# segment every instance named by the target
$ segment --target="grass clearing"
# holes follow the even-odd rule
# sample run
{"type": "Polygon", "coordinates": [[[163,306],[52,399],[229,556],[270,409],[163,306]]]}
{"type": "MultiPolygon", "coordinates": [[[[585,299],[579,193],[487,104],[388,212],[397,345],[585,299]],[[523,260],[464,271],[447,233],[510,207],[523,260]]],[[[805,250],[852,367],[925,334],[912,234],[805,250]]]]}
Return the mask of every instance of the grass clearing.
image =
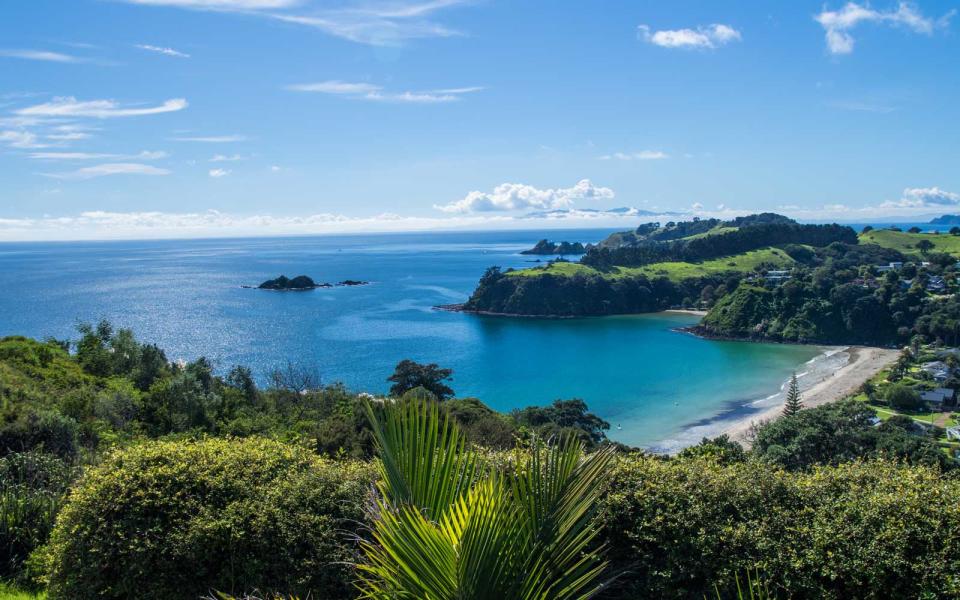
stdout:
{"type": "Polygon", "coordinates": [[[921,252],[915,247],[920,240],[928,240],[935,245],[933,252],[944,252],[960,257],[960,237],[944,233],[937,234],[927,233],[911,233],[886,230],[873,230],[859,235],[859,239],[861,243],[875,244],[879,246],[896,250],[904,254],[920,256],[921,252]]]}
{"type": "Polygon", "coordinates": [[[19,589],[7,583],[0,583],[0,600],[46,600],[46,594],[42,592],[37,594],[19,589]]]}
{"type": "Polygon", "coordinates": [[[758,267],[765,264],[785,269],[791,268],[796,262],[783,251],[776,248],[768,247],[736,255],[703,261],[698,263],[680,262],[666,262],[638,267],[616,267],[608,272],[602,272],[590,267],[578,263],[564,262],[556,262],[542,266],[510,272],[510,276],[528,277],[549,274],[558,276],[591,275],[601,275],[609,279],[632,277],[643,275],[651,279],[665,277],[675,282],[687,279],[730,272],[752,272],[758,267]]]}

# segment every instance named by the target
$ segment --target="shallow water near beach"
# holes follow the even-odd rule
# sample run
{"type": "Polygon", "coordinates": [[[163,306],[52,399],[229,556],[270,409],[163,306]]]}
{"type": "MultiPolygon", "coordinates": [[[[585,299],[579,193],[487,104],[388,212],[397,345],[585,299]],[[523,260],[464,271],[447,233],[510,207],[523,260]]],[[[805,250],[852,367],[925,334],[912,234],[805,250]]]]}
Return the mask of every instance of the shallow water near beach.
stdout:
{"type": "MultiPolygon", "coordinates": [[[[288,361],[316,367],[327,382],[342,381],[355,391],[385,392],[394,365],[405,357],[454,369],[452,386],[460,397],[475,396],[499,411],[560,399],[579,397],[611,424],[610,436],[625,443],[670,451],[718,431],[723,419],[750,410],[777,392],[793,370],[803,373],[824,348],[705,340],[673,330],[696,322],[698,318],[683,313],[562,320],[485,317],[432,310],[432,306],[464,301],[487,266],[528,267],[537,258],[518,254],[543,237],[596,243],[610,231],[583,230],[556,232],[476,232],[244,239],[0,244],[0,335],[75,337],[75,323],[105,318],[166,349],[170,359],[209,357],[221,371],[235,364],[249,365],[262,380],[269,370],[288,361]],[[370,281],[371,285],[296,292],[268,292],[240,288],[280,275],[309,275],[320,283],[354,279],[370,281]]],[[[833,368],[827,358],[812,363],[816,368],[833,368]]]]}

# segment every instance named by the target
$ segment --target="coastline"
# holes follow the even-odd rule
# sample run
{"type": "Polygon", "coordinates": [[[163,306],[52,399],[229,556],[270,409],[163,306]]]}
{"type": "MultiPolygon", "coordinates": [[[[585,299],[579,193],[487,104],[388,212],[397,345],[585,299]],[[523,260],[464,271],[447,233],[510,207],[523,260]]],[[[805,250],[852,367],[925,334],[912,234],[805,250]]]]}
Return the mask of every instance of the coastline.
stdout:
{"type": "MultiPolygon", "coordinates": [[[[801,391],[804,408],[810,408],[834,402],[855,394],[859,387],[878,372],[896,361],[900,352],[896,349],[862,346],[849,346],[838,350],[849,354],[846,364],[832,373],[824,375],[810,387],[801,391]]],[[[775,420],[782,415],[782,400],[774,405],[741,417],[723,429],[722,433],[729,435],[731,440],[738,442],[748,448],[751,444],[749,433],[752,426],[756,423],[775,420]]]]}

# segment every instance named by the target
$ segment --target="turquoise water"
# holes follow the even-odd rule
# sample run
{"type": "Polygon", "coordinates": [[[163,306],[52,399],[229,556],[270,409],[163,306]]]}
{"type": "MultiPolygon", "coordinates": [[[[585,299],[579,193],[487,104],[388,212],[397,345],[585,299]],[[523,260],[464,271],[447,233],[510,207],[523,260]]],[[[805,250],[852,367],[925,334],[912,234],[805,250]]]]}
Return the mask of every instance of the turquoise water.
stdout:
{"type": "Polygon", "coordinates": [[[628,444],[669,448],[692,440],[683,434],[694,424],[704,425],[716,416],[736,413],[776,392],[790,373],[823,351],[814,347],[707,341],[672,330],[693,323],[697,317],[673,314],[564,320],[508,319],[434,311],[433,305],[464,301],[487,266],[528,267],[532,258],[517,254],[543,237],[586,242],[600,241],[609,230],[555,232],[486,232],[216,240],[0,244],[0,335],[72,337],[76,321],[106,318],[165,348],[172,359],[208,356],[220,370],[245,363],[260,377],[288,360],[317,368],[327,381],[342,381],[357,391],[384,392],[394,365],[404,358],[438,363],[455,370],[452,386],[460,396],[475,396],[500,411],[577,396],[612,424],[611,436],[628,444]],[[282,293],[240,288],[282,274],[307,274],[319,281],[368,280],[372,285],[282,293]]]}

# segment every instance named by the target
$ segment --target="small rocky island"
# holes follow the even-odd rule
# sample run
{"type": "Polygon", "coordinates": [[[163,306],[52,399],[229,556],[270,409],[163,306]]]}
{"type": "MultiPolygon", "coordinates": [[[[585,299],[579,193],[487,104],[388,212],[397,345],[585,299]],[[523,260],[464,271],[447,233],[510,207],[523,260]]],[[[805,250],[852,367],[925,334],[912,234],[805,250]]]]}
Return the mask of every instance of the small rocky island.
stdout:
{"type": "MultiPolygon", "coordinates": [[[[308,276],[304,275],[300,275],[293,278],[289,278],[284,275],[280,275],[279,277],[265,281],[256,287],[256,289],[283,291],[300,291],[311,290],[319,288],[328,288],[346,286],[357,286],[366,285],[370,282],[348,279],[335,284],[327,283],[318,283],[308,276]]],[[[252,288],[255,286],[240,286],[246,288],[252,288]]]]}
{"type": "Polygon", "coordinates": [[[590,244],[585,245],[579,242],[552,242],[546,239],[541,239],[533,248],[520,252],[524,255],[563,255],[584,254],[593,246],[590,244]]]}

